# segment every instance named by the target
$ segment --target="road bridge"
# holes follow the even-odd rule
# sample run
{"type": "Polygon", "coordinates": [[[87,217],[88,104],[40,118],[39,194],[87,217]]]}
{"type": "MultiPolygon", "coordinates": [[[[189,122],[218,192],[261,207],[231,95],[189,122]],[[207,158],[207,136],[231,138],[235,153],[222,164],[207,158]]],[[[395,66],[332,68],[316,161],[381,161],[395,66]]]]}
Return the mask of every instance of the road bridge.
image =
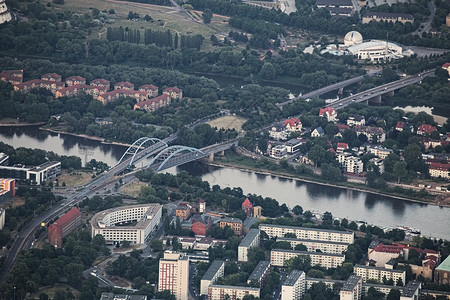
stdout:
{"type": "Polygon", "coordinates": [[[370,89],[364,91],[342,99],[335,101],[328,106],[335,109],[339,109],[344,107],[352,103],[357,103],[364,102],[368,103],[370,101],[381,103],[381,96],[385,94],[393,95],[394,91],[409,85],[420,83],[424,77],[430,76],[434,74],[434,70],[429,70],[424,72],[414,75],[406,77],[396,81],[392,82],[370,89]]]}

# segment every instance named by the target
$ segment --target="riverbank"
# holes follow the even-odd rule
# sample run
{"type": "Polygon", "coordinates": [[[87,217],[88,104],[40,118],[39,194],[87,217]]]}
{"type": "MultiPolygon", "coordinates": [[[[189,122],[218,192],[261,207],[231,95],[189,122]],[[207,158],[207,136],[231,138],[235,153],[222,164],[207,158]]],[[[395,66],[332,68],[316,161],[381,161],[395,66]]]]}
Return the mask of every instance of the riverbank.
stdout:
{"type": "Polygon", "coordinates": [[[0,127],[18,127],[37,126],[41,126],[45,124],[46,124],[46,122],[42,122],[30,123],[20,122],[16,119],[3,119],[1,120],[0,121],[0,127]]]}
{"type": "Polygon", "coordinates": [[[40,130],[42,130],[54,133],[72,136],[78,137],[90,140],[97,141],[103,144],[116,145],[120,146],[129,147],[132,145],[130,144],[123,143],[117,142],[113,142],[105,141],[105,139],[100,137],[83,134],[78,134],[52,129],[51,128],[39,127],[40,130]]]}
{"type": "Polygon", "coordinates": [[[349,189],[355,191],[363,192],[386,197],[423,204],[428,204],[436,206],[445,207],[450,207],[450,205],[446,204],[442,204],[438,205],[435,201],[427,201],[414,198],[410,198],[389,193],[385,193],[375,190],[371,189],[367,187],[355,186],[355,184],[340,184],[330,183],[312,179],[308,177],[294,176],[294,175],[281,172],[274,171],[270,171],[263,169],[254,168],[249,166],[226,162],[220,161],[215,161],[213,162],[207,162],[206,164],[217,167],[227,167],[236,169],[241,171],[252,172],[256,174],[260,174],[268,176],[276,176],[285,179],[292,180],[296,180],[308,183],[316,184],[326,186],[338,188],[349,189]]]}

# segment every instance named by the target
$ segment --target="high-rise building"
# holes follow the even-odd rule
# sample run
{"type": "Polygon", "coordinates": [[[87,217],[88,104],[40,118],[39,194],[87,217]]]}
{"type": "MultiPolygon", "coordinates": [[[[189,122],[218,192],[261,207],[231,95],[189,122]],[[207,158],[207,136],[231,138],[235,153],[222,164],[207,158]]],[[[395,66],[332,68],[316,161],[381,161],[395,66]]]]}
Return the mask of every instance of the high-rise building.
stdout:
{"type": "Polygon", "coordinates": [[[54,246],[58,248],[62,248],[62,239],[77,228],[77,227],[81,225],[81,212],[77,207],[73,207],[72,209],[57,220],[48,227],[48,233],[49,243],[54,246]]]}
{"type": "Polygon", "coordinates": [[[179,253],[170,251],[166,251],[164,254],[164,258],[160,259],[159,266],[159,270],[158,291],[168,290],[175,296],[177,300],[187,300],[189,292],[189,261],[188,257],[179,253]]]}
{"type": "Polygon", "coordinates": [[[305,292],[305,272],[298,270],[293,270],[288,276],[284,282],[282,286],[281,296],[281,300],[298,300],[302,299],[305,292]]]}
{"type": "Polygon", "coordinates": [[[362,280],[361,276],[351,275],[344,284],[340,292],[340,299],[343,300],[360,300],[362,295],[362,280]]]}

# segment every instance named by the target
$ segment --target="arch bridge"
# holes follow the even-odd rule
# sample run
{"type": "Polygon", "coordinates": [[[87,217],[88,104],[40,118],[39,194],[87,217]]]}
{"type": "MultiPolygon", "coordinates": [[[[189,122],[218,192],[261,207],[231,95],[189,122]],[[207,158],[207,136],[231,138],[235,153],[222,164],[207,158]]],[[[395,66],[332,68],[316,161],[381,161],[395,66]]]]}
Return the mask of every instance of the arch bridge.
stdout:
{"type": "Polygon", "coordinates": [[[117,164],[118,165],[129,158],[131,155],[131,159],[129,165],[132,166],[136,159],[140,158],[145,155],[157,150],[166,148],[168,147],[167,143],[157,138],[142,137],[137,140],[130,146],[128,148],[122,156],[117,164]]]}
{"type": "Polygon", "coordinates": [[[207,156],[207,154],[201,150],[195,148],[177,145],[171,146],[162,150],[152,159],[147,168],[152,168],[157,171],[161,171],[169,168],[187,163],[207,156]]]}

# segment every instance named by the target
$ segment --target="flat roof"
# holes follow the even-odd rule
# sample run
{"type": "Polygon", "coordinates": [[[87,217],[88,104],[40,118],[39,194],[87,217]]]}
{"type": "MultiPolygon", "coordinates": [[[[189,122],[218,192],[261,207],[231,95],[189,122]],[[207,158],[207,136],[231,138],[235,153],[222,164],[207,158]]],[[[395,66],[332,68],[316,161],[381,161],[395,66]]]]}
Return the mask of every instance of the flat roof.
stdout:
{"type": "Polygon", "coordinates": [[[278,236],[277,241],[294,241],[311,242],[324,244],[328,244],[343,245],[348,246],[348,243],[343,242],[327,241],[318,240],[304,239],[289,238],[283,237],[279,237],[278,236]]]}
{"type": "Polygon", "coordinates": [[[259,281],[260,281],[264,274],[270,266],[270,261],[260,261],[251,274],[248,279],[248,281],[255,279],[259,281]]]}
{"type": "Polygon", "coordinates": [[[407,285],[405,286],[401,295],[401,296],[406,297],[412,297],[415,293],[420,287],[420,283],[415,281],[409,281],[407,285]]]}
{"type": "Polygon", "coordinates": [[[250,245],[259,234],[260,232],[260,230],[255,228],[251,228],[253,229],[250,229],[247,235],[242,239],[240,245],[239,243],[239,247],[249,247],[250,245]]]}
{"type": "Polygon", "coordinates": [[[237,286],[219,285],[210,285],[209,288],[215,288],[232,289],[243,290],[259,292],[260,290],[259,288],[255,288],[242,286],[237,286]]]}
{"type": "Polygon", "coordinates": [[[300,277],[304,272],[299,270],[293,270],[288,276],[285,280],[283,284],[285,286],[292,286],[297,282],[300,277]]]}
{"type": "Polygon", "coordinates": [[[437,270],[450,272],[450,256],[449,256],[435,269],[437,270]]]}
{"type": "Polygon", "coordinates": [[[341,290],[346,291],[353,291],[353,290],[357,284],[362,278],[360,276],[352,275],[351,275],[344,284],[341,290]]]}
{"type": "Polygon", "coordinates": [[[220,222],[235,223],[243,223],[241,219],[237,218],[234,218],[227,217],[220,219],[220,222]]]}
{"type": "Polygon", "coordinates": [[[212,263],[201,279],[202,280],[212,280],[219,270],[224,264],[224,262],[219,260],[216,260],[212,262],[212,263]]]}
{"type": "Polygon", "coordinates": [[[371,266],[362,265],[356,264],[355,267],[356,268],[370,269],[382,271],[385,271],[397,273],[402,273],[406,272],[405,270],[387,269],[387,268],[371,266]]]}
{"type": "Polygon", "coordinates": [[[102,211],[98,213],[93,216],[90,222],[92,228],[97,229],[104,229],[127,230],[131,230],[142,229],[146,228],[153,218],[163,207],[159,204],[154,203],[150,204],[144,204],[125,206],[113,208],[102,211]],[[138,208],[142,207],[147,208],[146,212],[142,216],[135,226],[108,226],[100,227],[98,223],[102,223],[105,217],[110,214],[116,212],[129,209],[138,208]]]}
{"type": "Polygon", "coordinates": [[[325,229],[312,228],[304,227],[299,227],[283,225],[269,224],[265,224],[261,223],[259,226],[260,230],[261,228],[261,226],[276,227],[281,228],[285,228],[297,230],[313,231],[324,232],[336,233],[343,234],[353,235],[353,232],[346,231],[342,231],[325,229]]]}
{"type": "Polygon", "coordinates": [[[344,257],[345,259],[345,254],[339,254],[325,253],[317,252],[301,251],[282,249],[274,249],[270,251],[273,252],[273,251],[280,252],[297,253],[300,255],[312,255],[327,256],[344,257]]]}
{"type": "Polygon", "coordinates": [[[30,171],[39,171],[43,169],[50,168],[48,167],[53,167],[57,165],[61,165],[61,162],[57,161],[49,161],[42,164],[32,168],[30,171]]]}

